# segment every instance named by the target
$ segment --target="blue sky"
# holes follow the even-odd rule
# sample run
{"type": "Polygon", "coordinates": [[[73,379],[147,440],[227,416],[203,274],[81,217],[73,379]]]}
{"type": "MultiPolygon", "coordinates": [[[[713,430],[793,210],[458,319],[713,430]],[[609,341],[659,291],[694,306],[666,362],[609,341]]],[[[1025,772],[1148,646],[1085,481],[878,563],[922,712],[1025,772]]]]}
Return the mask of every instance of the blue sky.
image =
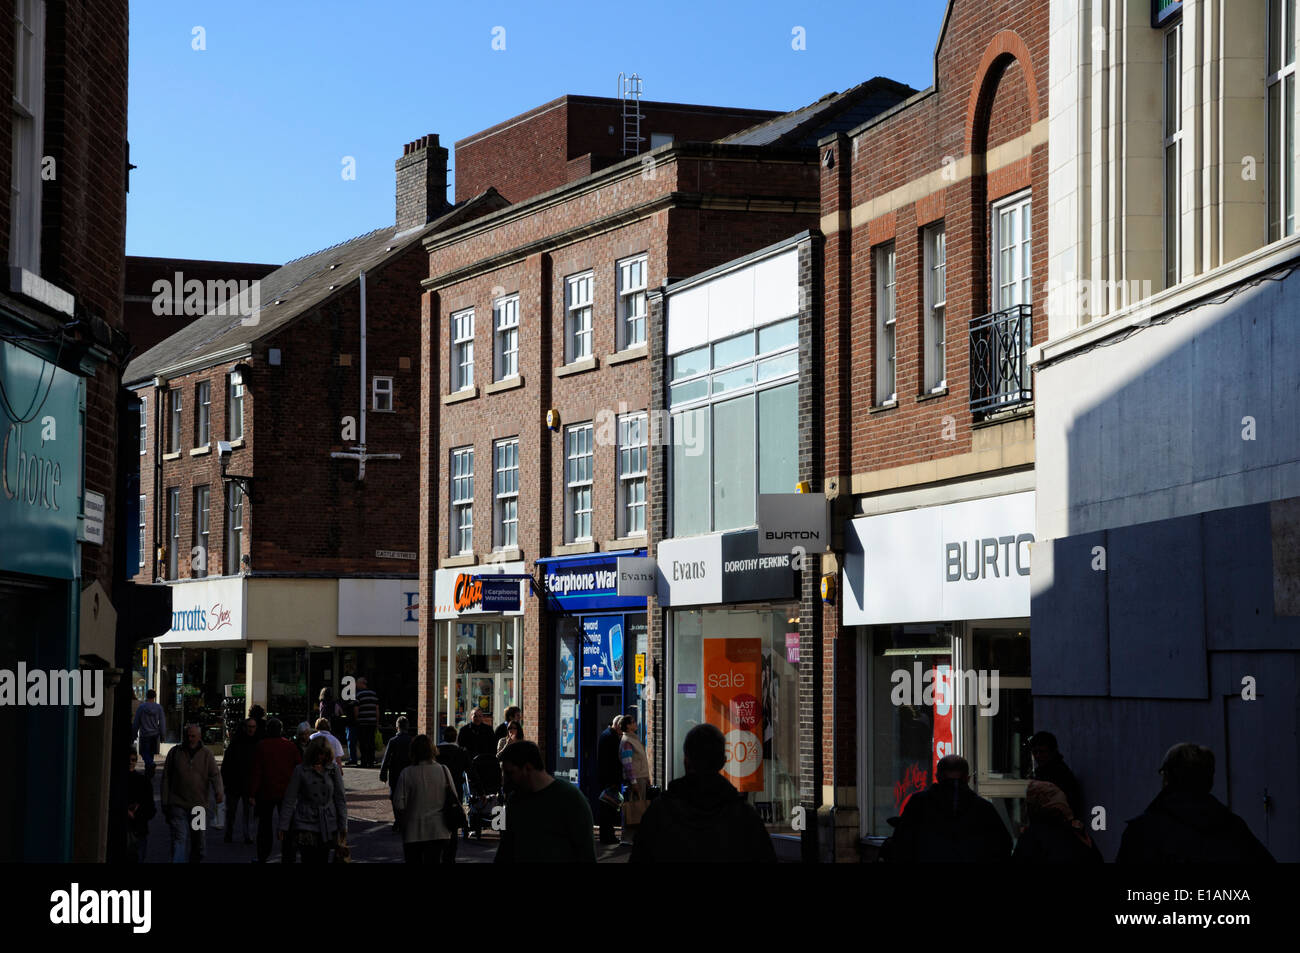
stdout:
{"type": "Polygon", "coordinates": [[[880,74],[922,89],[932,83],[933,55],[945,0],[858,0],[854,3],[690,2],[579,4],[566,2],[449,4],[427,0],[284,0],[197,2],[142,0],[131,5],[129,120],[132,163],[127,254],[280,263],[392,222],[394,167],[404,142],[435,132],[450,150],[454,141],[565,93],[614,96],[619,71],[641,74],[645,99],[787,110],[880,74]],[[356,180],[342,178],[344,156],[355,157],[356,180]],[[795,26],[804,27],[806,50],[791,49],[795,26]],[[492,50],[493,29],[504,26],[505,51],[492,50]],[[195,50],[195,27],[203,27],[204,50],[195,50]]]}

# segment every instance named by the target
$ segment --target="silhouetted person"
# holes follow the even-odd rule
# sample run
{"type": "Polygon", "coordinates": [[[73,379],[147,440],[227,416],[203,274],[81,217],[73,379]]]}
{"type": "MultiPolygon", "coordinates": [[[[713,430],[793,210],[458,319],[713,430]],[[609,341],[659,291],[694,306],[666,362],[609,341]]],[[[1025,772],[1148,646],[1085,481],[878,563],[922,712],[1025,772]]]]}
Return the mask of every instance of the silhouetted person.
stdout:
{"type": "Polygon", "coordinates": [[[1017,862],[1032,863],[1103,863],[1103,858],[1080,819],[1074,817],[1064,792],[1052,782],[1030,780],[1027,790],[1027,805],[1028,825],[1018,840],[1012,859],[1017,862]]]}
{"type": "Polygon", "coordinates": [[[1254,863],[1271,862],[1275,859],[1254,836],[1245,822],[1210,794],[1215,768],[1214,754],[1208,747],[1182,742],[1170,748],[1160,768],[1163,788],[1142,815],[1129,821],[1122,838],[1116,863],[1254,863]]]}
{"type": "Polygon", "coordinates": [[[160,742],[165,735],[166,722],[164,710],[156,701],[157,693],[153,688],[146,691],[146,700],[137,709],[133,720],[132,733],[139,738],[139,754],[144,763],[144,773],[151,783],[156,771],[155,759],[159,751],[160,742]]]}
{"type": "Polygon", "coordinates": [[[603,844],[617,844],[618,840],[614,829],[617,823],[619,813],[618,808],[622,778],[622,765],[620,759],[621,725],[622,715],[617,715],[610,726],[600,734],[597,744],[597,782],[600,788],[598,805],[599,841],[603,844]]]}
{"type": "MultiPolygon", "coordinates": [[[[436,755],[438,762],[446,766],[451,773],[458,795],[462,795],[465,789],[468,757],[456,742],[457,734],[454,726],[449,725],[442,728],[442,742],[437,746],[436,755]]],[[[447,848],[449,862],[454,862],[458,843],[458,835],[454,832],[447,848]]],[[[469,833],[467,824],[462,814],[459,830],[464,830],[467,839],[469,833]]]]}
{"type": "Polygon", "coordinates": [[[1060,752],[1057,738],[1051,732],[1039,731],[1029,741],[1030,751],[1034,761],[1034,767],[1031,777],[1037,780],[1049,782],[1057,786],[1064,794],[1074,817],[1082,819],[1088,814],[1083,801],[1080,784],[1065,762],[1060,752]]]}
{"type": "Polygon", "coordinates": [[[505,709],[503,723],[497,726],[495,730],[494,735],[498,742],[507,735],[511,722],[522,721],[522,709],[517,706],[510,706],[505,709]]]}
{"type": "MultiPolygon", "coordinates": [[[[403,770],[412,763],[411,754],[411,745],[416,735],[409,730],[409,719],[403,715],[396,720],[396,732],[386,745],[379,769],[379,782],[387,782],[390,788],[390,801],[394,801],[399,777],[403,770]]],[[[394,822],[391,829],[398,833],[401,829],[401,818],[398,811],[394,806],[394,822]]]]}
{"type": "Polygon", "coordinates": [[[770,836],[756,811],[721,773],[726,761],[725,738],[717,727],[707,723],[695,726],[687,733],[683,746],[685,775],[672,781],[663,796],[650,803],[642,819],[630,858],[631,862],[776,862],[770,836]]]}
{"type": "Polygon", "coordinates": [[[973,792],[969,786],[969,763],[959,755],[949,755],[939,760],[936,770],[938,781],[925,790],[911,796],[890,840],[886,854],[891,862],[992,862],[1009,860],[1011,852],[1011,837],[993,805],[973,792]]]}
{"type": "Polygon", "coordinates": [[[532,741],[519,741],[504,748],[501,764],[507,785],[512,792],[507,803],[505,827],[495,859],[496,863],[535,862],[596,862],[592,815],[586,798],[575,786],[546,772],[539,748],[532,741]]]}
{"type": "Polygon", "coordinates": [[[497,745],[497,740],[494,732],[481,708],[475,707],[471,713],[469,723],[462,727],[455,741],[471,760],[478,755],[485,754],[495,757],[497,745]]]}

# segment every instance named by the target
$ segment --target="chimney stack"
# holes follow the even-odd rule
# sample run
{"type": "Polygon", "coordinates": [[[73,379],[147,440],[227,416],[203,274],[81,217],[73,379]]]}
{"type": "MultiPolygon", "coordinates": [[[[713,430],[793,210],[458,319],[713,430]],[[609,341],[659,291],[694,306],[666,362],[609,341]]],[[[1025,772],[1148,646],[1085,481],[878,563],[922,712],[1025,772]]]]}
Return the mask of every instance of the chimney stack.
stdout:
{"type": "Polygon", "coordinates": [[[396,163],[396,226],[399,231],[426,224],[451,208],[446,199],[448,150],[440,146],[438,134],[429,134],[405,145],[402,156],[396,163]]]}

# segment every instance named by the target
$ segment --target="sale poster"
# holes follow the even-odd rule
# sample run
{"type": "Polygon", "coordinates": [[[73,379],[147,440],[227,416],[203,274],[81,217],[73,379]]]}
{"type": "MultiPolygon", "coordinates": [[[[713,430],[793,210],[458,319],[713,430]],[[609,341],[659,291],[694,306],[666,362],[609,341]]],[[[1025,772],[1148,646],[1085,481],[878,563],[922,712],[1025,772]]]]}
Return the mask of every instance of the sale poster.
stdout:
{"type": "Polygon", "coordinates": [[[932,764],[931,778],[938,781],[937,768],[938,762],[942,757],[954,753],[952,716],[953,702],[953,685],[950,665],[944,664],[935,666],[933,679],[934,691],[934,718],[932,764]]]}
{"type": "Polygon", "coordinates": [[[706,720],[720,729],[726,741],[727,762],[722,773],[741,792],[764,790],[763,778],[761,681],[762,675],[762,640],[758,638],[705,638],[702,644],[702,665],[706,720]]]}

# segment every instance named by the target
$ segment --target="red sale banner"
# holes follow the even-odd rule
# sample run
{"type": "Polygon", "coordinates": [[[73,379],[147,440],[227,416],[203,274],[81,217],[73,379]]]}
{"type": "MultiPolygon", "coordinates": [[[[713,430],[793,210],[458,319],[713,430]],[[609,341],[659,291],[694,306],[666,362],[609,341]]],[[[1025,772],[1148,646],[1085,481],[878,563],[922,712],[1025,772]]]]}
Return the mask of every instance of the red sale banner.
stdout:
{"type": "Polygon", "coordinates": [[[953,702],[953,683],[950,665],[936,665],[933,670],[934,701],[933,710],[934,725],[933,740],[932,778],[937,781],[937,764],[942,757],[954,753],[952,716],[953,702]]]}
{"type": "Polygon", "coordinates": [[[727,759],[723,774],[741,792],[763,790],[762,752],[761,674],[762,651],[760,638],[707,639],[703,640],[703,674],[706,720],[720,729],[726,739],[727,759]]]}

